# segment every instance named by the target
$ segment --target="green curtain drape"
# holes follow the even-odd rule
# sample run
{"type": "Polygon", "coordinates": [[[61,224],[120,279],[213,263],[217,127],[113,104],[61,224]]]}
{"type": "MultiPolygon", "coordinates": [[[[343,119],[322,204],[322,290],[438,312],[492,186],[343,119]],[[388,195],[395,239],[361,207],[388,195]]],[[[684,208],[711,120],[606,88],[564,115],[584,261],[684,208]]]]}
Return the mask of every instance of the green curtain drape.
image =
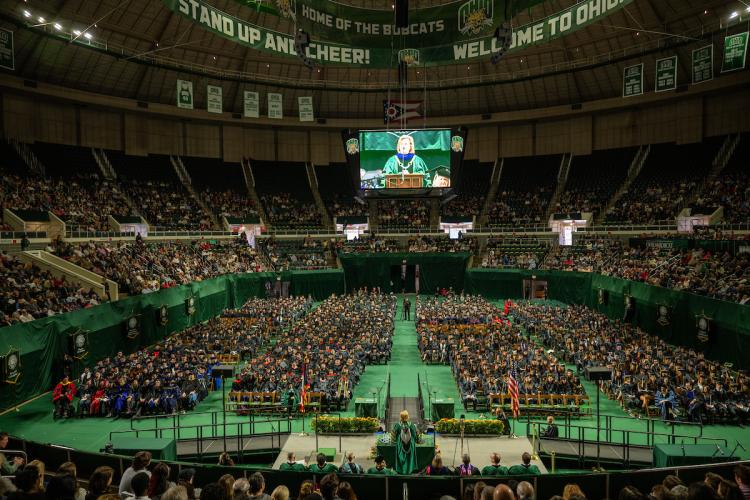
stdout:
{"type": "MultiPolygon", "coordinates": [[[[68,335],[81,329],[89,332],[89,345],[88,354],[81,364],[86,365],[121,351],[128,353],[152,344],[173,333],[216,316],[225,309],[239,306],[250,297],[265,296],[265,283],[276,279],[276,273],[251,273],[225,276],[144,295],[129,297],[119,301],[27,323],[13,325],[0,330],[0,356],[13,348],[20,349],[22,373],[16,384],[0,384],[0,409],[6,409],[49,389],[61,377],[63,353],[69,352],[68,335]],[[141,335],[130,341],[125,334],[125,320],[134,315],[140,315],[141,335]],[[159,310],[164,304],[168,309],[168,322],[163,327],[159,321],[159,310]],[[188,316],[185,301],[192,296],[195,300],[195,315],[188,316]]],[[[344,293],[344,272],[338,271],[307,272],[293,271],[284,276],[292,282],[290,292],[294,295],[311,295],[319,301],[334,293],[344,293]]]]}
{"type": "Polygon", "coordinates": [[[464,287],[464,280],[469,253],[444,253],[440,254],[426,253],[359,253],[357,254],[342,254],[338,256],[343,268],[346,281],[346,289],[350,291],[365,287],[378,287],[387,292],[394,291],[400,291],[400,285],[397,281],[401,271],[396,269],[394,281],[394,267],[400,267],[404,259],[409,266],[419,265],[420,275],[420,292],[425,293],[433,293],[436,288],[451,288],[461,291],[464,287]]]}

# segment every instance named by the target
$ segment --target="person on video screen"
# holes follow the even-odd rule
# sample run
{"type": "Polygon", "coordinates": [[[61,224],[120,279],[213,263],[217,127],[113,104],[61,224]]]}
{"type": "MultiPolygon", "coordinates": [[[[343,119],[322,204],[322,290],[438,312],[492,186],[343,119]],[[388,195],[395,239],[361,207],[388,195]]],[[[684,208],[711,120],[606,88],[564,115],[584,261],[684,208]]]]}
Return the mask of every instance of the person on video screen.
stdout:
{"type": "Polygon", "coordinates": [[[435,188],[444,187],[450,187],[450,169],[446,167],[441,167],[436,168],[433,174],[432,179],[431,185],[435,188]]]}
{"type": "Polygon", "coordinates": [[[429,184],[427,175],[427,167],[423,159],[415,154],[414,139],[408,135],[403,135],[399,137],[397,144],[397,150],[396,154],[389,158],[384,167],[383,172],[384,175],[398,174],[421,174],[425,177],[423,182],[427,187],[429,184]]]}

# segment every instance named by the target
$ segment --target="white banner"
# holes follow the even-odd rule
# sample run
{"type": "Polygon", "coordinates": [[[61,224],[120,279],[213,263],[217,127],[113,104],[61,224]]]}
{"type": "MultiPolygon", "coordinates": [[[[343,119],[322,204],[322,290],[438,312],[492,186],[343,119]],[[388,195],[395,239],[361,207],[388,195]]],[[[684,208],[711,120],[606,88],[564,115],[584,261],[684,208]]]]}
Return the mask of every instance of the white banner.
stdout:
{"type": "Polygon", "coordinates": [[[187,109],[193,109],[193,86],[191,81],[177,80],[177,104],[178,108],[187,109]]]}
{"type": "Polygon", "coordinates": [[[282,119],[283,115],[282,94],[276,93],[267,93],[268,105],[268,117],[272,119],[282,119]]]}
{"type": "Polygon", "coordinates": [[[259,92],[244,91],[244,116],[251,118],[259,118],[259,92]]]}
{"type": "Polygon", "coordinates": [[[299,115],[299,120],[302,122],[313,122],[314,120],[313,101],[311,96],[307,96],[305,97],[298,97],[299,115]]]}
{"type": "Polygon", "coordinates": [[[216,113],[221,114],[223,110],[222,95],[222,87],[209,85],[207,87],[207,111],[211,113],[216,113]]]}

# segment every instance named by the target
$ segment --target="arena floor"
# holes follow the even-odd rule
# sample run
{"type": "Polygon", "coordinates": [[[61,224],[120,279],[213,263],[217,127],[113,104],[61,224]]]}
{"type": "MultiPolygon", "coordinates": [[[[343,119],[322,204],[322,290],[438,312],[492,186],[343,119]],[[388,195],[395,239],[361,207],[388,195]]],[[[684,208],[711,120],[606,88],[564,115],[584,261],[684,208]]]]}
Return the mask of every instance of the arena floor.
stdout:
{"type": "MultiPolygon", "coordinates": [[[[50,443],[88,451],[100,451],[110,439],[111,433],[115,436],[131,429],[131,421],[126,419],[105,419],[101,418],[53,420],[50,392],[0,416],[0,429],[18,437],[42,443],[50,443]]],[[[388,373],[392,376],[391,396],[417,397],[419,393],[417,378],[429,381],[430,391],[436,391],[438,398],[451,398],[461,401],[449,366],[423,364],[417,346],[416,328],[413,321],[401,321],[401,303],[399,299],[392,357],[387,365],[368,366],[354,392],[354,397],[370,397],[382,387],[388,373]]],[[[202,402],[194,414],[180,415],[181,437],[190,437],[196,426],[211,424],[210,411],[221,411],[221,393],[216,391],[202,402]]],[[[621,439],[622,431],[646,431],[646,420],[629,417],[615,402],[601,397],[601,414],[613,416],[613,440],[621,439]]],[[[703,437],[726,439],[728,448],[733,449],[737,440],[750,450],[750,429],[741,426],[707,425],[702,430],[703,437]]],[[[572,420],[572,425],[588,427],[585,438],[595,440],[596,416],[572,420]]],[[[678,425],[673,432],[681,436],[699,436],[701,429],[694,426],[678,425]]],[[[526,437],[527,419],[522,416],[518,422],[513,422],[513,431],[520,437],[526,437]]],[[[672,431],[671,426],[657,422],[654,430],[666,436],[657,438],[657,442],[664,442],[672,431]]],[[[154,419],[145,419],[133,424],[136,429],[154,428],[154,419]]],[[[594,401],[596,392],[595,385],[584,380],[582,385],[594,401]]],[[[297,434],[303,430],[303,418],[296,418],[292,424],[292,431],[297,434]]],[[[480,413],[465,411],[457,404],[456,417],[465,412],[467,418],[480,418],[480,413]]],[[[632,444],[646,444],[645,434],[631,434],[632,444]]],[[[227,424],[245,421],[249,418],[227,414],[227,424]]],[[[743,459],[750,459],[750,452],[738,449],[736,454],[743,459]]],[[[311,416],[304,418],[305,431],[311,430],[311,416]]],[[[342,416],[354,415],[353,401],[342,416]]],[[[172,418],[164,419],[160,426],[166,427],[172,425],[172,418]]],[[[426,385],[423,385],[424,406],[428,408],[426,385]]],[[[270,430],[270,424],[259,424],[256,430],[270,430]]],[[[692,440],[688,437],[676,439],[688,445],[692,440]]],[[[484,463],[484,457],[475,457],[474,462],[484,463]]],[[[380,390],[381,402],[385,397],[385,389],[380,390]]],[[[529,443],[525,438],[518,442],[529,443]]],[[[540,418],[530,422],[541,422],[540,418]]]]}

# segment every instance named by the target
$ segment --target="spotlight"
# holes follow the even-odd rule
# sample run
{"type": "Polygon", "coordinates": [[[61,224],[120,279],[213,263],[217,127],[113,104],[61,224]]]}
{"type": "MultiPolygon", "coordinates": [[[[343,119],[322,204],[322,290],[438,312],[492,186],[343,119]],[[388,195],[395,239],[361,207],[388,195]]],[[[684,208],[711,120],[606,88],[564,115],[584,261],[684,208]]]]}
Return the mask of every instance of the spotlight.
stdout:
{"type": "Polygon", "coordinates": [[[84,32],[84,36],[87,40],[91,40],[93,37],[90,33],[86,32],[85,34],[84,32]]]}
{"type": "Polygon", "coordinates": [[[24,10],[23,13],[24,17],[29,18],[30,18],[32,14],[27,10],[24,10]]]}
{"type": "Polygon", "coordinates": [[[731,19],[735,19],[739,15],[737,11],[735,11],[731,13],[730,18],[731,19]]]}
{"type": "Polygon", "coordinates": [[[54,23],[54,28],[59,31],[62,30],[62,26],[58,23],[54,23]]]}
{"type": "Polygon", "coordinates": [[[38,22],[40,23],[44,23],[45,21],[45,19],[44,18],[40,16],[39,18],[38,16],[38,22]]]}
{"type": "Polygon", "coordinates": [[[77,37],[81,35],[81,31],[79,30],[74,30],[73,33],[77,37]]]}

